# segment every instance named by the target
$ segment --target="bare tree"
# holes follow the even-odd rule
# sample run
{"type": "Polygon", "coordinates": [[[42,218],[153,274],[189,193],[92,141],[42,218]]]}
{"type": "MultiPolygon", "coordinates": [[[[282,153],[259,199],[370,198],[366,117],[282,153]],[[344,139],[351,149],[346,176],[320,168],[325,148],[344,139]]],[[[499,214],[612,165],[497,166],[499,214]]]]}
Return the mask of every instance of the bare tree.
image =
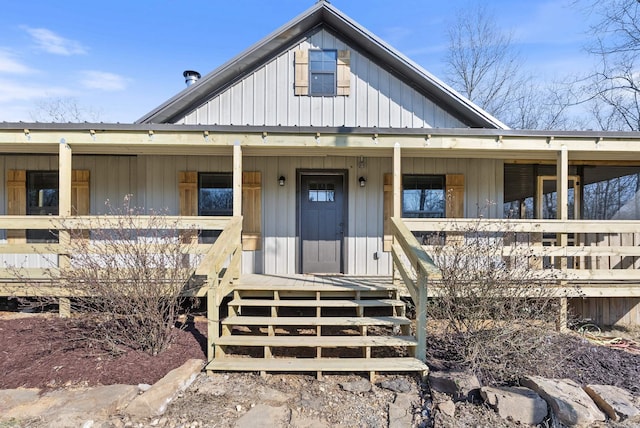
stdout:
{"type": "Polygon", "coordinates": [[[31,119],[35,121],[60,123],[73,122],[98,122],[100,119],[100,112],[92,107],[83,107],[76,98],[68,97],[55,97],[51,98],[43,98],[36,102],[35,109],[30,112],[31,119]]]}
{"type": "Polygon", "coordinates": [[[640,3],[636,0],[610,0],[606,2],[595,2],[588,0],[587,10],[597,17],[596,23],[590,28],[595,38],[587,49],[599,59],[597,68],[583,87],[585,97],[590,103],[590,110],[597,125],[604,130],[619,130],[636,131],[640,130],[640,74],[638,69],[640,60],[640,3]]]}
{"type": "Polygon", "coordinates": [[[446,68],[445,77],[449,84],[476,104],[501,120],[510,127],[520,129],[565,129],[582,127],[581,123],[569,117],[568,109],[576,103],[571,95],[570,86],[563,83],[556,83],[549,85],[542,85],[524,70],[524,61],[514,45],[512,33],[503,31],[485,5],[478,6],[457,11],[455,20],[449,26],[449,46],[445,61],[446,68]]]}

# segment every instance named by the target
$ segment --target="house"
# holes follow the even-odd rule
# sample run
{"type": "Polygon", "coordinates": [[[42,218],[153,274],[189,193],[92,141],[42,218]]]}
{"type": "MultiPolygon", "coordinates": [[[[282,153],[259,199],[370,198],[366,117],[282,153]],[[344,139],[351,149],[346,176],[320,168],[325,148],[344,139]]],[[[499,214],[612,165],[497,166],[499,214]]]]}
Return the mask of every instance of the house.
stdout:
{"type": "MultiPolygon", "coordinates": [[[[3,260],[10,265],[26,257],[34,276],[52,256],[37,253],[38,244],[52,224],[37,214],[71,216],[87,228],[92,216],[103,212],[103,203],[132,193],[136,206],[168,209],[171,214],[203,229],[202,244],[211,248],[196,272],[210,278],[198,293],[209,296],[210,337],[211,369],[337,371],[419,370],[422,366],[411,359],[372,358],[378,346],[406,346],[418,360],[424,357],[424,311],[418,313],[418,341],[411,341],[403,310],[390,278],[397,268],[419,308],[429,295],[428,280],[435,270],[411,231],[451,232],[482,214],[496,231],[505,226],[505,215],[518,232],[533,237],[544,234],[535,254],[561,273],[556,285],[563,290],[563,301],[581,315],[602,324],[640,324],[640,218],[634,206],[640,183],[640,133],[513,131],[326,2],[320,2],[208,75],[184,72],[191,85],[132,124],[88,124],[0,123],[0,168],[6,180],[0,200],[3,260]],[[298,317],[277,317],[281,308],[295,306],[313,313],[307,326],[318,334],[291,343],[274,333],[279,327],[306,322],[298,317]],[[253,345],[265,350],[259,363],[225,357],[226,347],[253,345]],[[281,347],[308,347],[315,357],[295,362],[270,357],[281,347]],[[235,322],[265,328],[263,342],[232,334],[235,322]],[[353,346],[362,349],[362,357],[336,364],[328,349],[353,346]],[[358,328],[360,340],[327,335],[322,332],[343,322],[358,328]],[[366,336],[367,329],[396,325],[404,336],[366,336]],[[352,308],[360,320],[349,317],[322,318],[334,308],[352,308]],[[218,307],[231,292],[228,318],[223,319],[218,307]],[[384,316],[368,315],[369,308],[376,305],[390,310],[384,316]],[[264,311],[252,318],[240,309],[257,306],[264,311]],[[412,267],[401,266],[405,257],[412,267]]],[[[2,295],[29,294],[28,285],[5,281],[0,288],[2,295]]]]}

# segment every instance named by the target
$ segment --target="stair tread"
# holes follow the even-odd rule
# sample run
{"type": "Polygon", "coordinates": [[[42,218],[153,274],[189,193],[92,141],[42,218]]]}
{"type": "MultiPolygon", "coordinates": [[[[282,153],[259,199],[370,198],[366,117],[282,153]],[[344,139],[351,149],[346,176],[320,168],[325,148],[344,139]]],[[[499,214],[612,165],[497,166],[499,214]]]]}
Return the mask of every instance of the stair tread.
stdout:
{"type": "Polygon", "coordinates": [[[255,325],[304,326],[363,326],[372,325],[381,326],[408,325],[412,322],[406,317],[308,317],[272,317],[250,316],[235,316],[224,319],[222,323],[226,325],[255,325]]]}
{"type": "Polygon", "coordinates": [[[267,299],[234,299],[229,302],[229,306],[265,306],[294,307],[384,307],[401,306],[405,304],[402,300],[388,299],[374,299],[360,300],[350,299],[328,300],[322,300],[310,299],[306,300],[290,299],[277,300],[267,299]]]}
{"type": "Polygon", "coordinates": [[[206,370],[227,371],[321,371],[329,372],[336,371],[361,372],[375,371],[384,372],[412,372],[416,371],[425,372],[429,369],[423,362],[415,358],[409,357],[380,358],[268,358],[225,357],[213,360],[207,365],[206,370]]]}
{"type": "Polygon", "coordinates": [[[388,346],[416,346],[417,342],[413,336],[265,336],[243,335],[232,335],[230,336],[223,336],[215,341],[217,345],[252,346],[298,347],[350,347],[373,346],[377,347],[388,346]]]}

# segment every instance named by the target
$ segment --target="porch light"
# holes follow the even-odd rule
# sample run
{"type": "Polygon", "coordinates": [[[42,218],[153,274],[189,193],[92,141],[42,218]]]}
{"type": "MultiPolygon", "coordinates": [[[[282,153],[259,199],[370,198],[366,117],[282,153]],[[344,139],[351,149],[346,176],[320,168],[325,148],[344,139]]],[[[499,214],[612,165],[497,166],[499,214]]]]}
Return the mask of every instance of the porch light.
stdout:
{"type": "Polygon", "coordinates": [[[284,186],[286,180],[284,176],[280,176],[278,182],[279,182],[279,186],[284,186]]]}
{"type": "Polygon", "coordinates": [[[360,187],[365,187],[366,183],[366,179],[362,176],[358,179],[360,187]]]}

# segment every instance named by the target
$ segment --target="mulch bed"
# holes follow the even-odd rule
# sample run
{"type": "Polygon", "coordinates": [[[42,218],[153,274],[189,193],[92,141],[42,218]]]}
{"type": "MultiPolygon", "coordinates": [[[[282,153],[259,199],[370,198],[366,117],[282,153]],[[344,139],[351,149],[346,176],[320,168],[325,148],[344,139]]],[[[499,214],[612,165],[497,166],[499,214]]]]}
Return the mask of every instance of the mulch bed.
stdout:
{"type": "Polygon", "coordinates": [[[188,324],[185,330],[178,331],[175,341],[169,349],[155,357],[140,351],[126,350],[121,354],[115,356],[80,341],[72,340],[74,325],[73,321],[62,319],[55,316],[39,315],[7,319],[0,317],[0,389],[8,389],[21,387],[38,388],[56,388],[64,386],[89,386],[119,384],[153,384],[171,370],[178,367],[191,358],[205,359],[206,337],[206,323],[188,324]]]}

